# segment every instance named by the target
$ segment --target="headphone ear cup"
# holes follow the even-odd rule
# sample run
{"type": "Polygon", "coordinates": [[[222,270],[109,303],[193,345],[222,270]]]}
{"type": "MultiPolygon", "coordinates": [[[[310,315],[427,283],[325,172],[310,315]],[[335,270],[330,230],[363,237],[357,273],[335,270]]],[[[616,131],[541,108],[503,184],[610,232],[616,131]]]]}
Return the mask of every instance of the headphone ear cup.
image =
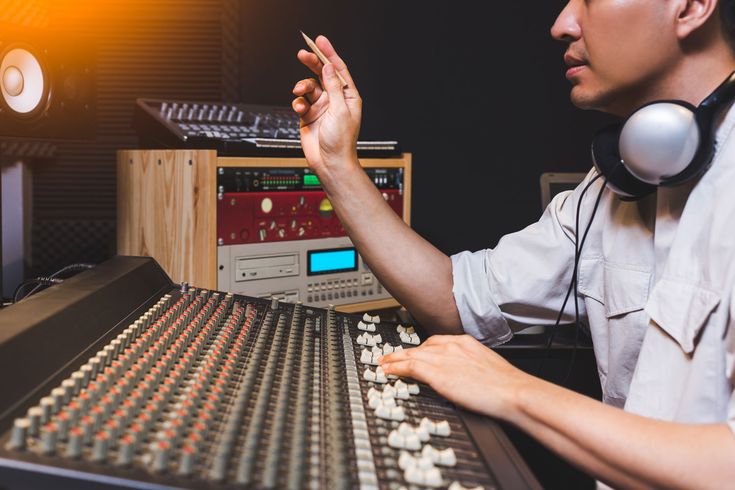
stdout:
{"type": "Polygon", "coordinates": [[[621,124],[613,124],[599,131],[594,138],[591,147],[592,159],[597,171],[607,180],[607,186],[624,200],[635,200],[640,199],[656,191],[656,186],[641,181],[628,171],[623,163],[619,153],[619,140],[621,124]]]}

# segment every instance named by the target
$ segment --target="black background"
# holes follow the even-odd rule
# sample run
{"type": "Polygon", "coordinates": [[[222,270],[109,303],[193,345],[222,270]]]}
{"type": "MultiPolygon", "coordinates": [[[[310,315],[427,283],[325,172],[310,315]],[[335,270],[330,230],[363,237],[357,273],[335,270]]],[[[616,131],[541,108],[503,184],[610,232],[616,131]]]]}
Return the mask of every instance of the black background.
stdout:
{"type": "Polygon", "coordinates": [[[294,57],[303,44],[299,29],[314,37],[321,33],[328,36],[347,63],[364,101],[361,139],[395,139],[414,156],[413,228],[446,253],[492,247],[502,235],[520,229],[537,219],[541,212],[539,178],[546,171],[586,171],[590,168],[589,145],[594,132],[611,119],[601,114],[577,109],[569,102],[569,88],[562,57],[566,45],[552,39],[548,31],[565,2],[474,2],[463,0],[450,2],[390,1],[355,2],[274,0],[250,4],[241,10],[241,97],[243,101],[290,105],[293,83],[310,74],[294,57]]]}

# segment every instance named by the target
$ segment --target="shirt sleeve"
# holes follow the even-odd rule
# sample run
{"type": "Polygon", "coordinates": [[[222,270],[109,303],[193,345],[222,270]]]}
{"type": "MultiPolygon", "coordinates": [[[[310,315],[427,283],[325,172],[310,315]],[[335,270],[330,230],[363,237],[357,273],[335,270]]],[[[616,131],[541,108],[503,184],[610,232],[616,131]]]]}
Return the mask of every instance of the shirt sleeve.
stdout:
{"type": "MultiPolygon", "coordinates": [[[[543,214],[539,221],[518,232],[504,236],[495,248],[472,252],[465,251],[452,256],[453,280],[453,293],[465,332],[488,345],[500,345],[512,337],[512,327],[553,324],[563,303],[571,278],[574,261],[575,245],[574,231],[577,201],[582,190],[596,174],[592,170],[576,189],[556,195],[543,214]]],[[[585,193],[582,209],[591,208],[602,184],[599,178],[585,193]]],[[[570,297],[562,319],[566,322],[574,320],[574,297],[570,297]]],[[[592,230],[584,245],[586,250],[592,239],[592,230]]],[[[584,216],[581,223],[586,223],[589,216],[584,216]]],[[[585,307],[580,303],[580,315],[585,307]]]]}

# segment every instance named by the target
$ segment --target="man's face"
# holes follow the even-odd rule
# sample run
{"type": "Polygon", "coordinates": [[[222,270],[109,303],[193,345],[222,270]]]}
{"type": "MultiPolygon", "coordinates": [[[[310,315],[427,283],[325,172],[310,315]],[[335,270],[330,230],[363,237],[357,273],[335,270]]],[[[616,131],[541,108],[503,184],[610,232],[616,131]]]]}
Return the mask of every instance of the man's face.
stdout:
{"type": "Polygon", "coordinates": [[[671,16],[672,10],[672,0],[570,0],[558,17],[551,30],[553,38],[569,43],[564,58],[567,69],[566,76],[572,85],[571,100],[576,106],[586,109],[597,109],[623,116],[653,97],[677,59],[678,45],[671,16]]]}

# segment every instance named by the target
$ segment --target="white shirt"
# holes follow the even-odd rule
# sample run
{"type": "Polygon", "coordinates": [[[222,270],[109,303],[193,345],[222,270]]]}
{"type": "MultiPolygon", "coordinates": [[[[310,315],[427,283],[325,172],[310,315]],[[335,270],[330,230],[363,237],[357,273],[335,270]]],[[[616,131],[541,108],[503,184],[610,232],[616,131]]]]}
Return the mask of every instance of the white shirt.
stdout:
{"type": "MultiPolygon", "coordinates": [[[[605,403],[645,416],[684,423],[706,423],[727,422],[735,432],[735,261],[735,136],[729,136],[735,125],[735,110],[730,110],[717,130],[718,151],[710,169],[697,182],[671,188],[659,188],[657,193],[637,202],[624,202],[606,188],[582,252],[579,270],[580,315],[588,319],[605,403]]],[[[519,232],[502,237],[496,248],[452,256],[455,299],[465,331],[487,344],[495,346],[512,338],[511,326],[554,323],[570,281],[573,266],[575,213],[581,190],[595,174],[593,170],[577,189],[556,196],[539,221],[519,232]]],[[[603,179],[598,178],[583,197],[580,218],[580,236],[588,222],[603,179]]],[[[574,301],[570,296],[563,320],[574,321],[574,301]]]]}

